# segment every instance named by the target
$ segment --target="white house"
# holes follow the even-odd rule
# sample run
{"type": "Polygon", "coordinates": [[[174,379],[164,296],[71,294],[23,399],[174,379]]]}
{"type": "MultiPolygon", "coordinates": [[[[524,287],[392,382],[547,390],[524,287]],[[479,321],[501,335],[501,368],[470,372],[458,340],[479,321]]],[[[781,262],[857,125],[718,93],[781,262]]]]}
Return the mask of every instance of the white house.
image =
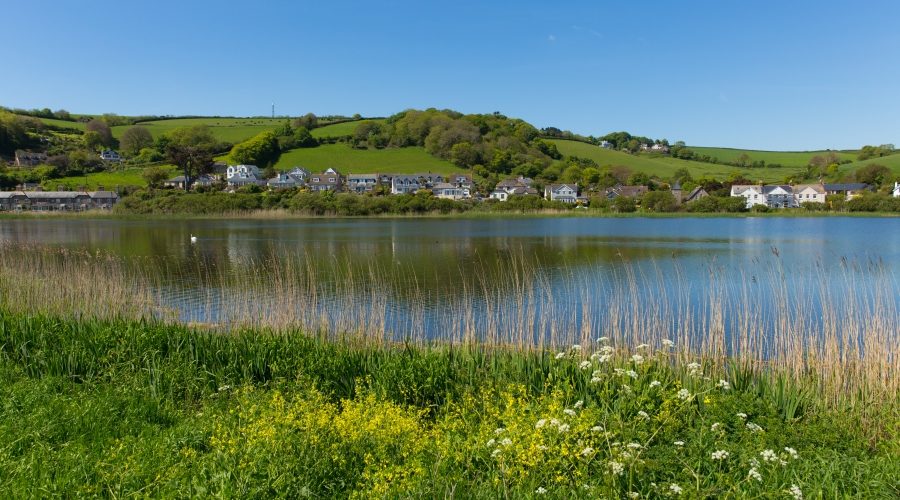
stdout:
{"type": "Polygon", "coordinates": [[[531,187],[532,179],[520,176],[515,179],[507,179],[502,181],[497,184],[494,191],[490,194],[490,198],[499,201],[507,201],[510,196],[515,195],[537,195],[538,193],[535,189],[531,187]]]}
{"type": "Polygon", "coordinates": [[[432,191],[435,196],[439,198],[458,200],[468,198],[468,190],[449,183],[444,182],[442,183],[438,183],[433,186],[432,191]]]}
{"type": "Polygon", "coordinates": [[[767,206],[766,200],[763,194],[763,186],[759,185],[733,185],[731,189],[731,197],[744,197],[746,202],[746,208],[750,209],[753,206],[758,204],[767,206]]]}
{"type": "Polygon", "coordinates": [[[820,203],[824,204],[826,200],[826,191],[823,184],[807,184],[793,186],[793,194],[795,201],[794,206],[799,206],[803,203],[820,203]]]}
{"type": "Polygon", "coordinates": [[[613,149],[614,145],[610,142],[606,140],[602,140],[599,145],[602,148],[609,149],[613,149]]]}
{"type": "Polygon", "coordinates": [[[226,179],[229,180],[236,176],[240,178],[248,178],[253,177],[257,179],[261,178],[260,172],[258,167],[254,165],[233,165],[235,166],[228,165],[226,172],[226,179]]]}
{"type": "Polygon", "coordinates": [[[893,196],[893,197],[897,197],[900,198],[900,182],[895,182],[895,185],[892,192],[893,196]]]}
{"type": "Polygon", "coordinates": [[[560,201],[566,203],[575,203],[577,200],[577,184],[551,184],[545,188],[545,198],[552,201],[560,201]]]}
{"type": "Polygon", "coordinates": [[[348,191],[360,193],[372,192],[378,183],[378,174],[356,174],[348,173],[346,177],[346,186],[348,191]]]}
{"type": "Polygon", "coordinates": [[[101,160],[105,161],[114,162],[120,162],[124,159],[118,154],[120,153],[110,149],[101,151],[100,156],[101,160]]]}

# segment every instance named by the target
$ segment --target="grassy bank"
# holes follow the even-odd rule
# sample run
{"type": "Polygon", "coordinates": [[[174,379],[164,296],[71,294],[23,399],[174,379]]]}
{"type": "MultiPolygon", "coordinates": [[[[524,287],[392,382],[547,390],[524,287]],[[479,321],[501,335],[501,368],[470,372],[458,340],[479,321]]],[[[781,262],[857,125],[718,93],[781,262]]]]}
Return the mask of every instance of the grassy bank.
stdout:
{"type": "Polygon", "coordinates": [[[372,344],[286,332],[243,331],[224,336],[150,322],[71,320],[2,314],[0,328],[0,496],[141,496],[342,497],[455,496],[467,498],[641,496],[789,498],[797,490],[808,498],[849,496],[884,499],[899,494],[900,465],[895,416],[882,406],[885,425],[878,430],[859,425],[857,412],[830,410],[808,395],[811,388],[783,373],[750,375],[738,365],[682,360],[677,345],[627,346],[602,340],[554,351],[526,351],[476,345],[372,344]]]}

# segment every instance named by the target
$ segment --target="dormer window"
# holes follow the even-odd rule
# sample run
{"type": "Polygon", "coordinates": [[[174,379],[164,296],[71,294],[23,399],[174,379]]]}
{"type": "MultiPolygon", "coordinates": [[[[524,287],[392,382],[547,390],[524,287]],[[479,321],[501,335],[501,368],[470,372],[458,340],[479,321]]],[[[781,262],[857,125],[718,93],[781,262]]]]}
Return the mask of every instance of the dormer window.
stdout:
{"type": "Polygon", "coordinates": [[[319,180],[319,177],[314,177],[313,180],[313,182],[319,182],[320,178],[319,180]]]}
{"type": "Polygon", "coordinates": [[[328,178],[328,182],[332,182],[331,183],[335,182],[335,178],[331,177],[332,178],[328,178]]]}

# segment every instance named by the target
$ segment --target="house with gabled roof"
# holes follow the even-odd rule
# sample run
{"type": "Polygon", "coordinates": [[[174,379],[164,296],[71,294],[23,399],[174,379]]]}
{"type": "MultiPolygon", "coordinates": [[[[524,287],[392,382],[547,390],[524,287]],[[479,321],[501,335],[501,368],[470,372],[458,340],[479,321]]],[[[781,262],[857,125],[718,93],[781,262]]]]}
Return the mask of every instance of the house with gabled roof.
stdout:
{"type": "Polygon", "coordinates": [[[648,186],[626,186],[620,185],[605,189],[604,193],[607,199],[611,200],[620,197],[639,198],[649,191],[648,186]]]}
{"type": "Polygon", "coordinates": [[[864,183],[843,183],[831,184],[825,183],[824,187],[828,195],[840,194],[845,196],[846,200],[849,200],[859,195],[863,192],[871,189],[869,185],[864,183]]]}
{"type": "Polygon", "coordinates": [[[464,199],[469,197],[469,190],[446,182],[445,182],[435,184],[432,188],[432,192],[436,197],[446,199],[459,200],[464,199]]]}
{"type": "Polygon", "coordinates": [[[553,201],[558,201],[566,203],[576,203],[578,196],[578,188],[577,184],[552,184],[545,187],[544,195],[546,199],[553,201]]]}
{"type": "Polygon", "coordinates": [[[379,183],[379,174],[358,174],[348,173],[346,177],[346,187],[349,192],[364,193],[373,192],[375,188],[379,183]]]}
{"type": "Polygon", "coordinates": [[[795,199],[795,206],[799,206],[803,203],[820,203],[825,204],[827,192],[825,189],[823,184],[819,183],[820,184],[803,184],[792,186],[793,195],[795,199]]]}
{"type": "Polygon", "coordinates": [[[343,184],[343,179],[340,173],[333,168],[329,168],[320,174],[310,174],[307,184],[311,191],[341,191],[343,184]]]}
{"type": "Polygon", "coordinates": [[[501,201],[507,201],[510,196],[538,195],[538,191],[531,187],[532,179],[519,176],[518,178],[512,179],[506,179],[498,183],[493,191],[490,195],[490,199],[501,201]]]}
{"type": "Polygon", "coordinates": [[[33,152],[21,150],[15,150],[15,164],[18,166],[34,166],[46,163],[48,156],[47,154],[38,152],[33,152]]]}
{"type": "Polygon", "coordinates": [[[684,203],[688,203],[709,196],[708,192],[700,186],[696,186],[686,197],[682,198],[684,203]]]}

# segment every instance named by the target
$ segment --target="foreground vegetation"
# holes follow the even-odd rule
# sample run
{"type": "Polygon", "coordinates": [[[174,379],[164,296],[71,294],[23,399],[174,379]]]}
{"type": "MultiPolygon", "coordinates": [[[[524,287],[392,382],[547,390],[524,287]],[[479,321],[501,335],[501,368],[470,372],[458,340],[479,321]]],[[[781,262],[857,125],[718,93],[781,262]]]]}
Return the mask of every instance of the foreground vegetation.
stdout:
{"type": "Polygon", "coordinates": [[[739,366],[678,361],[677,347],[667,343],[645,346],[612,345],[604,339],[560,351],[518,351],[474,345],[369,345],[352,340],[248,330],[226,336],[148,322],[69,320],[3,314],[0,321],[0,495],[5,497],[90,495],[292,497],[340,497],[454,496],[479,498],[603,496],[772,497],[888,497],[899,494],[900,463],[895,414],[884,413],[886,435],[865,430],[853,415],[827,409],[803,395],[812,389],[776,373],[751,376],[739,366]]]}

